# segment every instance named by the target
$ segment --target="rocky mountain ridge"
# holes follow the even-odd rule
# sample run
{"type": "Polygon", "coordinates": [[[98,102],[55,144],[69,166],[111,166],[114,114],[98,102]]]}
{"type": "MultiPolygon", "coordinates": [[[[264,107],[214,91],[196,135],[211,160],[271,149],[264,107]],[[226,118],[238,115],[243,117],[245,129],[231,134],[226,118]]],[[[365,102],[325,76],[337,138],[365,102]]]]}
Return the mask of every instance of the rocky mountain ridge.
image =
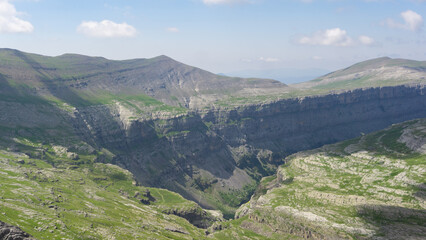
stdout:
{"type": "Polygon", "coordinates": [[[298,153],[286,158],[286,164],[279,168],[276,175],[264,179],[249,202],[239,209],[235,217],[242,219],[241,227],[252,230],[271,239],[282,239],[282,235],[296,235],[301,238],[318,239],[423,239],[426,234],[425,185],[426,157],[422,151],[426,134],[426,119],[418,119],[400,124],[396,124],[387,129],[336,144],[330,145],[317,149],[298,153]],[[423,143],[416,145],[406,144],[416,140],[423,143]]]}
{"type": "Polygon", "coordinates": [[[99,57],[91,57],[73,54],[67,54],[56,57],[50,57],[26,53],[11,49],[0,49],[0,72],[5,85],[20,86],[26,86],[22,90],[29,94],[34,94],[38,96],[53,97],[70,104],[77,106],[90,102],[97,104],[102,103],[109,99],[114,99],[120,95],[145,95],[166,104],[177,107],[194,108],[204,107],[228,94],[239,95],[255,95],[259,92],[269,92],[287,88],[286,85],[275,80],[234,78],[221,76],[190,66],[180,63],[166,56],[160,56],[149,59],[138,59],[119,61],[109,60],[99,57]]]}
{"type": "MultiPolygon", "coordinates": [[[[229,78],[212,74],[177,62],[164,56],[151,59],[141,59],[122,61],[114,61],[77,55],[65,55],[57,57],[47,57],[10,50],[1,50],[0,55],[0,146],[25,152],[13,139],[18,138],[29,138],[36,142],[53,144],[63,146],[78,154],[95,154],[97,162],[117,164],[131,171],[140,183],[147,186],[162,187],[177,192],[207,208],[222,210],[230,218],[238,206],[248,200],[262,177],[273,173],[286,155],[350,138],[386,127],[394,123],[416,118],[426,117],[425,81],[420,77],[413,80],[403,79],[400,86],[381,86],[369,87],[335,92],[336,88],[308,90],[292,86],[286,86],[273,80],[229,78]]],[[[41,149],[37,155],[44,156],[41,149]]],[[[421,67],[417,72],[422,75],[421,67]]]]}
{"type": "Polygon", "coordinates": [[[395,86],[405,84],[422,84],[426,78],[426,62],[402,59],[394,59],[387,57],[383,57],[381,58],[373,59],[358,63],[346,68],[330,73],[310,81],[293,85],[299,89],[316,89],[318,92],[325,89],[330,90],[344,90],[360,88],[386,86],[395,86]]]}
{"type": "MultiPolygon", "coordinates": [[[[143,185],[162,187],[178,192],[184,196],[195,201],[208,208],[225,207],[214,204],[223,202],[224,194],[247,188],[262,177],[273,173],[284,157],[292,153],[355,137],[365,133],[380,129],[395,123],[415,118],[426,117],[426,99],[423,86],[408,87],[400,86],[357,90],[344,93],[319,97],[309,97],[302,99],[289,99],[261,105],[256,105],[229,110],[215,110],[190,113],[175,117],[133,120],[124,118],[119,106],[96,106],[79,109],[76,118],[69,120],[79,132],[79,137],[86,142],[92,142],[95,146],[109,149],[115,156],[112,161],[131,171],[143,185]]],[[[245,200],[254,188],[240,193],[245,196],[234,207],[245,200]]]]}

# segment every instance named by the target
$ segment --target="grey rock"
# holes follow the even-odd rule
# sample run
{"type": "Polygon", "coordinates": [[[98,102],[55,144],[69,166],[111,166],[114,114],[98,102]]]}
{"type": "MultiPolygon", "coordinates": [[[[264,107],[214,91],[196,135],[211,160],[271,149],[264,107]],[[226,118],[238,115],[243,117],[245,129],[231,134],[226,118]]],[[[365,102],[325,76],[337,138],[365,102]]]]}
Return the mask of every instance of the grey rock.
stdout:
{"type": "Polygon", "coordinates": [[[18,227],[10,225],[6,223],[0,221],[0,240],[31,240],[35,239],[33,238],[27,233],[26,233],[23,231],[18,227]]]}

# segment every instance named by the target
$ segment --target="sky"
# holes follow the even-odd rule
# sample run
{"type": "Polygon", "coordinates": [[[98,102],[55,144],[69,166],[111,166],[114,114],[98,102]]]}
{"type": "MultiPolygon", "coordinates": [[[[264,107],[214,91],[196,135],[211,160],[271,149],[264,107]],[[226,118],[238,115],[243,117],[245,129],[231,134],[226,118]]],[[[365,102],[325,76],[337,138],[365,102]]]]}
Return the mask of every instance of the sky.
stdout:
{"type": "Polygon", "coordinates": [[[72,53],[104,57],[117,60],[137,58],[148,58],[160,55],[166,55],[184,63],[217,73],[249,73],[266,74],[272,72],[300,71],[301,75],[306,75],[313,71],[333,71],[367,59],[385,56],[418,60],[426,60],[426,30],[424,23],[426,16],[426,0],[244,0],[44,0],[0,0],[0,47],[17,49],[22,51],[51,56],[72,53]]]}

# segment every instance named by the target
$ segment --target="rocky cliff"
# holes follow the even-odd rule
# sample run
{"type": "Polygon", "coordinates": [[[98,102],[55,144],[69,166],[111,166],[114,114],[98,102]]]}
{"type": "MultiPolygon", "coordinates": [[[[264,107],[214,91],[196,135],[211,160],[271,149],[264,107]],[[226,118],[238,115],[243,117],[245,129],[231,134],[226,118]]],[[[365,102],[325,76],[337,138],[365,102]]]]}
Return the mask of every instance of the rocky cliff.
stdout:
{"type": "Polygon", "coordinates": [[[423,151],[426,135],[426,119],[417,119],[399,124],[395,124],[387,129],[346,141],[312,150],[297,153],[286,158],[286,164],[279,167],[276,175],[264,178],[250,201],[238,210],[236,216],[239,220],[240,227],[253,230],[269,239],[281,239],[287,235],[295,235],[301,238],[322,239],[423,239],[426,233],[425,188],[425,156],[423,151]],[[424,144],[408,144],[414,141],[424,144]]]}
{"type": "MultiPolygon", "coordinates": [[[[98,162],[115,163],[131,171],[140,183],[149,186],[163,187],[178,192],[208,208],[221,209],[229,217],[238,206],[248,200],[262,176],[273,174],[285,156],[301,150],[309,149],[361,135],[402,121],[426,116],[425,71],[421,62],[381,59],[363,63],[350,68],[346,76],[344,71],[326,76],[309,89],[305,86],[287,86],[274,80],[230,78],[216,75],[178,62],[164,56],[151,59],[141,59],[118,61],[69,54],[57,57],[48,57],[0,48],[0,147],[25,152],[16,142],[24,137],[41,143],[65,146],[76,161],[80,161],[76,155],[96,154],[98,162]],[[378,76],[389,74],[395,69],[395,64],[401,65],[403,70],[397,69],[403,85],[393,86],[399,82],[393,79],[391,84],[378,76]],[[361,76],[374,72],[374,77],[358,81],[357,70],[361,76]],[[357,84],[345,86],[348,82],[357,84]],[[400,74],[409,71],[408,75],[400,74]]],[[[39,149],[38,156],[43,158],[45,150],[39,149]]]]}
{"type": "Polygon", "coordinates": [[[21,230],[20,228],[13,226],[10,225],[0,221],[0,239],[3,240],[32,240],[33,238],[28,234],[21,230]]]}
{"type": "Polygon", "coordinates": [[[168,188],[198,202],[208,208],[220,208],[229,193],[242,196],[235,202],[234,207],[245,201],[254,188],[250,188],[256,180],[275,171],[276,166],[282,163],[284,157],[295,152],[313,148],[362,135],[388,126],[394,123],[416,118],[426,117],[426,102],[425,87],[418,85],[362,89],[322,96],[282,100],[266,104],[247,106],[234,109],[222,109],[192,112],[181,116],[124,122],[120,118],[119,109],[115,107],[96,107],[80,109],[75,125],[78,130],[91,129],[89,133],[82,133],[81,137],[90,136],[87,142],[94,141],[98,147],[107,148],[115,154],[113,161],[131,171],[142,184],[168,188]],[[82,123],[86,124],[89,128],[80,127],[82,123]]]}

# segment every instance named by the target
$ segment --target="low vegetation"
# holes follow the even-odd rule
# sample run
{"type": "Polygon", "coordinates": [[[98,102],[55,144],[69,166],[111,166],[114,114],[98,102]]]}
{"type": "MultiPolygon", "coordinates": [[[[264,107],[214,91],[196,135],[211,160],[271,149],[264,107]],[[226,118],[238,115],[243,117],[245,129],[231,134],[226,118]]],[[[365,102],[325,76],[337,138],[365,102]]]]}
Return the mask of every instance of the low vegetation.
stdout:
{"type": "Polygon", "coordinates": [[[286,159],[287,163],[280,167],[275,177],[264,178],[250,202],[242,206],[236,215],[241,218],[240,227],[253,230],[258,233],[272,238],[283,239],[272,236],[269,232],[280,232],[301,237],[321,238],[326,237],[363,239],[382,236],[388,239],[419,239],[426,234],[425,188],[426,175],[426,155],[421,148],[409,148],[405,142],[414,139],[423,144],[426,133],[426,119],[421,119],[395,125],[388,129],[337,144],[325,146],[319,149],[295,154],[286,159]]]}
{"type": "Polygon", "coordinates": [[[16,139],[17,143],[26,153],[4,150],[0,150],[0,220],[19,227],[38,239],[169,239],[190,239],[194,237],[202,239],[205,234],[203,230],[196,227],[183,218],[165,213],[169,209],[204,211],[195,203],[186,200],[176,193],[161,189],[138,186],[134,180],[131,173],[114,165],[95,162],[100,153],[87,154],[83,152],[73,153],[60,146],[45,145],[24,139],[16,139]]]}

